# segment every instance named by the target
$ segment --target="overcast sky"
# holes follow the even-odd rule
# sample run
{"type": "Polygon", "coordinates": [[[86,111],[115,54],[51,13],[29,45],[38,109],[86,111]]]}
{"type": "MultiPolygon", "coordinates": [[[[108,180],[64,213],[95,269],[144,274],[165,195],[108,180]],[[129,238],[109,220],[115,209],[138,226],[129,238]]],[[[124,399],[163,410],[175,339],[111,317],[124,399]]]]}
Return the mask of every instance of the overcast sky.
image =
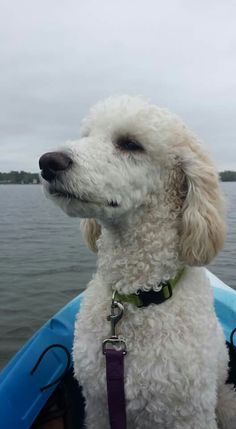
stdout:
{"type": "Polygon", "coordinates": [[[205,142],[213,156],[219,169],[236,169],[236,1],[210,0],[69,0],[10,0],[0,1],[0,171],[25,170],[34,172],[38,170],[38,157],[43,153],[56,147],[67,140],[78,137],[80,121],[94,102],[110,95],[126,93],[145,96],[158,105],[166,107],[178,114],[205,142]]]}

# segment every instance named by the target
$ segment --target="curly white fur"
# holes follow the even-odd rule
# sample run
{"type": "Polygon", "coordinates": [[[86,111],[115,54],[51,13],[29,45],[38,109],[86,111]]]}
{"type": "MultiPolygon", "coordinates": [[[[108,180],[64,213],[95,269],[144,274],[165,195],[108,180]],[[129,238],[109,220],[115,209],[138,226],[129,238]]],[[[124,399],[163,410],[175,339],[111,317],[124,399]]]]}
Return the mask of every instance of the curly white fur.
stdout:
{"type": "MultiPolygon", "coordinates": [[[[221,398],[227,376],[228,357],[223,332],[214,312],[212,293],[204,269],[199,267],[211,261],[224,243],[224,208],[216,171],[203,147],[177,117],[138,98],[123,96],[111,98],[93,108],[89,116],[83,123],[81,139],[67,144],[63,149],[73,161],[71,168],[51,183],[44,183],[46,192],[68,215],[82,217],[81,226],[90,248],[98,251],[98,268],[85,293],[83,304],[76,323],[73,354],[75,375],[82,385],[86,401],[86,423],[88,429],[109,429],[106,393],[105,362],[101,347],[103,339],[109,335],[110,327],[106,319],[110,309],[112,290],[128,293],[156,288],[160,281],[173,278],[181,267],[188,266],[174,291],[172,298],[161,305],[138,309],[129,304],[125,304],[125,315],[119,325],[119,332],[127,341],[128,354],[125,358],[125,386],[128,428],[203,429],[217,429],[217,397],[227,413],[227,404],[232,405],[232,394],[229,402],[221,398]],[[120,136],[129,136],[143,146],[141,151],[123,150],[116,144],[120,136]],[[61,193],[66,191],[67,198],[61,193]]],[[[221,428],[233,429],[234,425],[222,410],[218,409],[221,428]]]]}

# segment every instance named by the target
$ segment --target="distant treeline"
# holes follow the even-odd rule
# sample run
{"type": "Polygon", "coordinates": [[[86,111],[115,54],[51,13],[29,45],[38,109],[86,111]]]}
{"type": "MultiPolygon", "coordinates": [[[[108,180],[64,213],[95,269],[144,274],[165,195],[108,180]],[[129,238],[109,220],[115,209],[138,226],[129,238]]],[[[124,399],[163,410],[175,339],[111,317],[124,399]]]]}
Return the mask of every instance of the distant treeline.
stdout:
{"type": "MultiPolygon", "coordinates": [[[[19,171],[12,171],[8,173],[1,173],[0,171],[0,184],[35,184],[39,183],[39,177],[38,173],[32,173],[23,171],[17,172],[19,171]]],[[[221,181],[225,182],[229,182],[236,181],[236,172],[234,171],[223,171],[225,172],[220,172],[219,174],[221,181]]]]}
{"type": "Polygon", "coordinates": [[[236,172],[234,171],[224,171],[219,173],[221,181],[225,182],[229,182],[236,181],[236,172]]]}
{"type": "Polygon", "coordinates": [[[8,173],[1,173],[0,171],[0,184],[35,184],[39,183],[39,177],[38,173],[32,173],[23,171],[17,172],[19,171],[12,171],[8,173]]]}

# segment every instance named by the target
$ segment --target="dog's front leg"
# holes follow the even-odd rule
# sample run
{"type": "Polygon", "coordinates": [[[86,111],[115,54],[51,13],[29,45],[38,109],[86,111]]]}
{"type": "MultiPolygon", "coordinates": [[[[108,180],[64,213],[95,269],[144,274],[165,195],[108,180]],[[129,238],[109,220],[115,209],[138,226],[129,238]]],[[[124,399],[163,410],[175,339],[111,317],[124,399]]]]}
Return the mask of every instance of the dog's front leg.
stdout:
{"type": "Polygon", "coordinates": [[[88,429],[110,429],[109,420],[107,409],[107,404],[103,404],[105,403],[99,399],[95,398],[91,398],[86,400],[85,417],[85,428],[88,429]]]}
{"type": "Polygon", "coordinates": [[[218,426],[216,421],[213,417],[213,420],[209,421],[209,419],[206,419],[206,416],[197,416],[195,420],[194,418],[190,423],[190,421],[185,423],[181,422],[176,423],[171,429],[218,429],[218,426]]]}

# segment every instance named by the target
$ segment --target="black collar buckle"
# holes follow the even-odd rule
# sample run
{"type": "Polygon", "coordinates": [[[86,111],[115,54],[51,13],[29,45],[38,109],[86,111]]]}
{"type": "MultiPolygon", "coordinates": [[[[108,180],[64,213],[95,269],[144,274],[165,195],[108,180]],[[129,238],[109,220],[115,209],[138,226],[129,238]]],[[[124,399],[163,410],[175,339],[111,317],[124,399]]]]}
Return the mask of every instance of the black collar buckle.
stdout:
{"type": "Polygon", "coordinates": [[[140,308],[149,306],[151,304],[160,304],[164,302],[172,297],[172,288],[170,283],[168,282],[163,282],[162,284],[162,288],[160,291],[156,291],[152,289],[148,291],[144,291],[140,290],[137,291],[137,294],[142,302],[143,303],[138,306],[140,308]]]}

